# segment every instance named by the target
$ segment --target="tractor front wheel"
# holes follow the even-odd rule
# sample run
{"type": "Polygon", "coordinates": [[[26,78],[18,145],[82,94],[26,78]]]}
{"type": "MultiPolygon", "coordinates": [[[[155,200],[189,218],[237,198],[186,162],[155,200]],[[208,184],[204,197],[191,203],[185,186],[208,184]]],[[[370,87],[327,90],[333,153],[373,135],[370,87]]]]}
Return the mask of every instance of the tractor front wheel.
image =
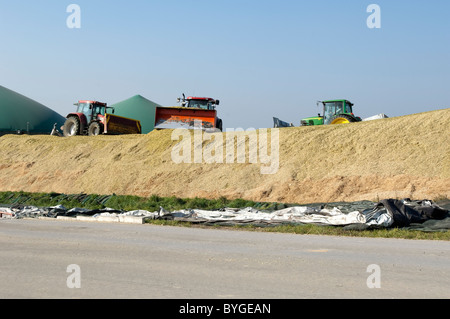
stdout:
{"type": "Polygon", "coordinates": [[[73,117],[69,117],[65,122],[64,126],[63,127],[63,135],[66,137],[75,136],[79,134],[80,123],[79,122],[77,118],[73,117]]]}
{"type": "Polygon", "coordinates": [[[88,131],[88,135],[91,136],[97,136],[103,133],[103,129],[102,125],[98,122],[92,122],[89,126],[88,131]]]}
{"type": "Polygon", "coordinates": [[[345,114],[340,114],[342,115],[335,115],[332,119],[330,124],[334,125],[335,124],[346,124],[356,122],[356,119],[353,117],[349,115],[345,114]]]}
{"type": "Polygon", "coordinates": [[[217,122],[217,130],[218,128],[221,132],[223,131],[223,127],[221,126],[223,126],[222,121],[222,119],[218,119],[217,122]]]}

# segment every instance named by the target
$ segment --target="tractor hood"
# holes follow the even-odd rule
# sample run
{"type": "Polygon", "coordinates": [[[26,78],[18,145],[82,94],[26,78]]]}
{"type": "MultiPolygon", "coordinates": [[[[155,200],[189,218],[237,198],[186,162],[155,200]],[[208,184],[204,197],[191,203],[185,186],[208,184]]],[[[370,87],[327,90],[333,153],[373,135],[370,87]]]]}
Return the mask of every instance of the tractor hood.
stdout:
{"type": "Polygon", "coordinates": [[[323,125],[324,119],[325,118],[321,117],[317,116],[318,117],[313,117],[305,118],[301,120],[301,126],[306,126],[319,125],[323,125]]]}

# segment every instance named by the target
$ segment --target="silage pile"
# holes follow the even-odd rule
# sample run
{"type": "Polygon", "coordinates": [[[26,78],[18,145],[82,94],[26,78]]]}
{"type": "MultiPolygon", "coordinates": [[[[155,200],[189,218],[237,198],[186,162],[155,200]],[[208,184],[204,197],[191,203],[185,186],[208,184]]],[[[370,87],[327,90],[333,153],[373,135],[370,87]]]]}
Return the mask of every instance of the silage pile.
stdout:
{"type": "Polygon", "coordinates": [[[166,196],[215,198],[222,196],[260,201],[294,203],[306,203],[369,200],[376,201],[386,198],[434,199],[450,196],[450,109],[435,111],[394,118],[337,126],[285,128],[279,130],[279,165],[276,174],[261,174],[261,163],[215,163],[174,163],[172,153],[177,141],[172,140],[172,130],[155,131],[147,135],[58,138],[51,136],[4,136],[0,138],[0,191],[54,192],[70,194],[82,193],[149,196],[153,195],[166,196]]]}

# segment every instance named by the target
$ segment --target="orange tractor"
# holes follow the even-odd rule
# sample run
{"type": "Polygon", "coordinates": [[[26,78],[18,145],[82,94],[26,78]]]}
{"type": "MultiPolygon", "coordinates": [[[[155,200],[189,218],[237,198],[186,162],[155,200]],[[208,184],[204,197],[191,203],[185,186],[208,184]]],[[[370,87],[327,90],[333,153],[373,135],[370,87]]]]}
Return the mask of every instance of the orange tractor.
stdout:
{"type": "Polygon", "coordinates": [[[114,114],[114,108],[108,107],[106,103],[95,101],[82,100],[75,104],[77,107],[77,112],[68,115],[63,128],[63,135],[67,137],[69,136],[84,135],[94,136],[102,134],[118,135],[121,134],[141,134],[141,126],[140,121],[110,114],[106,112],[109,108],[114,114]]]}
{"type": "Polygon", "coordinates": [[[206,97],[187,97],[187,99],[183,93],[183,98],[178,98],[178,102],[182,105],[179,107],[157,107],[155,117],[155,129],[173,129],[177,128],[196,129],[201,129],[215,131],[223,131],[222,119],[218,118],[216,107],[221,101],[206,97]]]}

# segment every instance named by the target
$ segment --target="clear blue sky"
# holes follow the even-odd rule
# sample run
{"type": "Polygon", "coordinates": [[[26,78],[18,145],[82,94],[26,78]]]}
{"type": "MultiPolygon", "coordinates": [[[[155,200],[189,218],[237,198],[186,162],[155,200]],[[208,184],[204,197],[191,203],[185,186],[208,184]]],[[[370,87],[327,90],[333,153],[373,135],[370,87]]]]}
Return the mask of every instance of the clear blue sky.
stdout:
{"type": "Polygon", "coordinates": [[[328,0],[306,1],[229,0],[137,1],[72,0],[8,1],[0,0],[0,85],[21,93],[53,109],[64,116],[73,110],[73,103],[80,99],[96,99],[112,104],[139,94],[162,105],[173,106],[180,94],[206,96],[222,100],[219,111],[226,127],[257,128],[272,127],[274,116],[298,125],[301,117],[317,115],[316,100],[346,98],[355,103],[355,113],[363,118],[384,112],[390,117],[450,107],[450,0],[419,1],[415,0],[328,0]],[[365,23],[369,15],[365,10],[372,2],[381,6],[381,29],[369,29],[365,23]],[[69,29],[65,22],[70,14],[65,10],[71,2],[81,7],[81,29],[69,29]]]}

